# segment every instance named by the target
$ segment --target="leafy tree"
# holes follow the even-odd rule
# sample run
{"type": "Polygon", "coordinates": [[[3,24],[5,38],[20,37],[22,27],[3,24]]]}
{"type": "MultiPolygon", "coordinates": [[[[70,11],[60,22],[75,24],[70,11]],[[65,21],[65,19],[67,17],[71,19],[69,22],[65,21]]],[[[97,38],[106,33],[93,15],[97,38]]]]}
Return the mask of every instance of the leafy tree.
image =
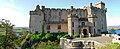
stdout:
{"type": "MultiPolygon", "coordinates": [[[[0,28],[4,29],[6,33],[3,37],[4,40],[1,42],[4,44],[2,44],[4,47],[4,49],[13,48],[15,47],[15,43],[13,42],[16,38],[15,34],[12,30],[14,25],[12,25],[12,22],[11,24],[9,20],[1,19],[0,22],[0,28]]],[[[1,40],[2,40],[2,39],[1,38],[1,40]]]]}

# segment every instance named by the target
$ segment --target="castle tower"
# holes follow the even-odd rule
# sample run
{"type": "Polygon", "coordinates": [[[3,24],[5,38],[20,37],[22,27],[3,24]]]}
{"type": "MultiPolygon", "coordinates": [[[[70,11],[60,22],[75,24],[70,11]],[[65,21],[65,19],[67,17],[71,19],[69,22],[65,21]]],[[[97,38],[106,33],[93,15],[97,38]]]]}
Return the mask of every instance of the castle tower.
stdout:
{"type": "Polygon", "coordinates": [[[75,34],[79,34],[78,31],[78,15],[73,12],[73,6],[71,6],[71,10],[68,15],[68,33],[71,37],[72,36],[75,34]]]}
{"type": "Polygon", "coordinates": [[[30,11],[30,18],[29,22],[31,22],[29,24],[30,32],[35,33],[40,33],[42,30],[43,17],[44,15],[42,10],[41,10],[39,5],[37,5],[35,10],[34,11],[30,11]]]}
{"type": "Polygon", "coordinates": [[[101,1],[102,2],[97,2],[95,5],[95,7],[102,9],[100,10],[101,14],[100,13],[101,21],[100,19],[101,23],[101,32],[103,32],[107,30],[107,26],[106,17],[107,8],[105,8],[105,3],[101,1]]]}
{"type": "Polygon", "coordinates": [[[92,3],[89,3],[91,4],[87,7],[88,15],[88,20],[90,23],[91,24],[92,24],[90,28],[91,29],[91,33],[95,35],[97,34],[97,17],[95,13],[94,15],[94,9],[93,11],[94,6],[93,8],[92,3]]]}
{"type": "Polygon", "coordinates": [[[101,0],[101,2],[97,2],[95,5],[95,7],[97,7],[101,9],[104,9],[105,7],[105,2],[104,4],[101,0]]]}

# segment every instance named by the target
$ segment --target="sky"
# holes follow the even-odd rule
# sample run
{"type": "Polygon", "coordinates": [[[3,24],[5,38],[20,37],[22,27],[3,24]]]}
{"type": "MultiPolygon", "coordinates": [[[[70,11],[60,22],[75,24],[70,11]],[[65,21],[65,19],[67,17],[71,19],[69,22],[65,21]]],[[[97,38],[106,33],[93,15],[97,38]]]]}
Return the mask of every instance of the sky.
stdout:
{"type": "Polygon", "coordinates": [[[70,8],[70,6],[74,6],[76,8],[80,8],[84,6],[88,6],[90,2],[91,3],[92,1],[93,6],[94,6],[96,2],[103,1],[105,4],[106,9],[107,7],[107,14],[106,12],[107,18],[107,26],[113,26],[120,25],[120,14],[119,16],[120,12],[120,7],[119,3],[120,5],[120,0],[1,0],[0,3],[0,19],[4,19],[12,21],[10,22],[16,26],[14,27],[29,27],[29,20],[30,14],[29,16],[29,11],[35,10],[36,5],[40,4],[38,5],[42,6],[43,5],[48,8],[70,8]]]}

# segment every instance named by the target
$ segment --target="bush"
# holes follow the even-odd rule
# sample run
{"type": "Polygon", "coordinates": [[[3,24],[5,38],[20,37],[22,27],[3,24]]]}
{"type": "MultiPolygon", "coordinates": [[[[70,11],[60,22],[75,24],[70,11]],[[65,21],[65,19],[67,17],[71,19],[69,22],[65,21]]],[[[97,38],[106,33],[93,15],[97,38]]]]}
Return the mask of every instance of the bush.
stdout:
{"type": "Polygon", "coordinates": [[[74,34],[74,38],[75,38],[79,37],[79,34],[74,34]]]}
{"type": "Polygon", "coordinates": [[[62,37],[64,38],[71,37],[67,34],[62,37]]]}
{"type": "Polygon", "coordinates": [[[51,34],[47,33],[45,36],[46,39],[49,40],[51,36],[51,34]]]}

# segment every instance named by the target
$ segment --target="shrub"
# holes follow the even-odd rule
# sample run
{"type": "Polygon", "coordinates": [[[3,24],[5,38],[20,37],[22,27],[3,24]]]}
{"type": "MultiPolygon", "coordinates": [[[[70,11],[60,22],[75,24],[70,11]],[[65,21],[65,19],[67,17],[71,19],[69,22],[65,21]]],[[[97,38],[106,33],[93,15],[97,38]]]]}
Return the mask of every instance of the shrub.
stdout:
{"type": "Polygon", "coordinates": [[[65,38],[70,37],[67,33],[66,35],[62,36],[65,38]]]}
{"type": "Polygon", "coordinates": [[[45,36],[46,39],[49,40],[51,36],[51,34],[47,33],[45,36]]]}
{"type": "Polygon", "coordinates": [[[75,38],[79,37],[79,34],[74,34],[74,38],[75,38]]]}

